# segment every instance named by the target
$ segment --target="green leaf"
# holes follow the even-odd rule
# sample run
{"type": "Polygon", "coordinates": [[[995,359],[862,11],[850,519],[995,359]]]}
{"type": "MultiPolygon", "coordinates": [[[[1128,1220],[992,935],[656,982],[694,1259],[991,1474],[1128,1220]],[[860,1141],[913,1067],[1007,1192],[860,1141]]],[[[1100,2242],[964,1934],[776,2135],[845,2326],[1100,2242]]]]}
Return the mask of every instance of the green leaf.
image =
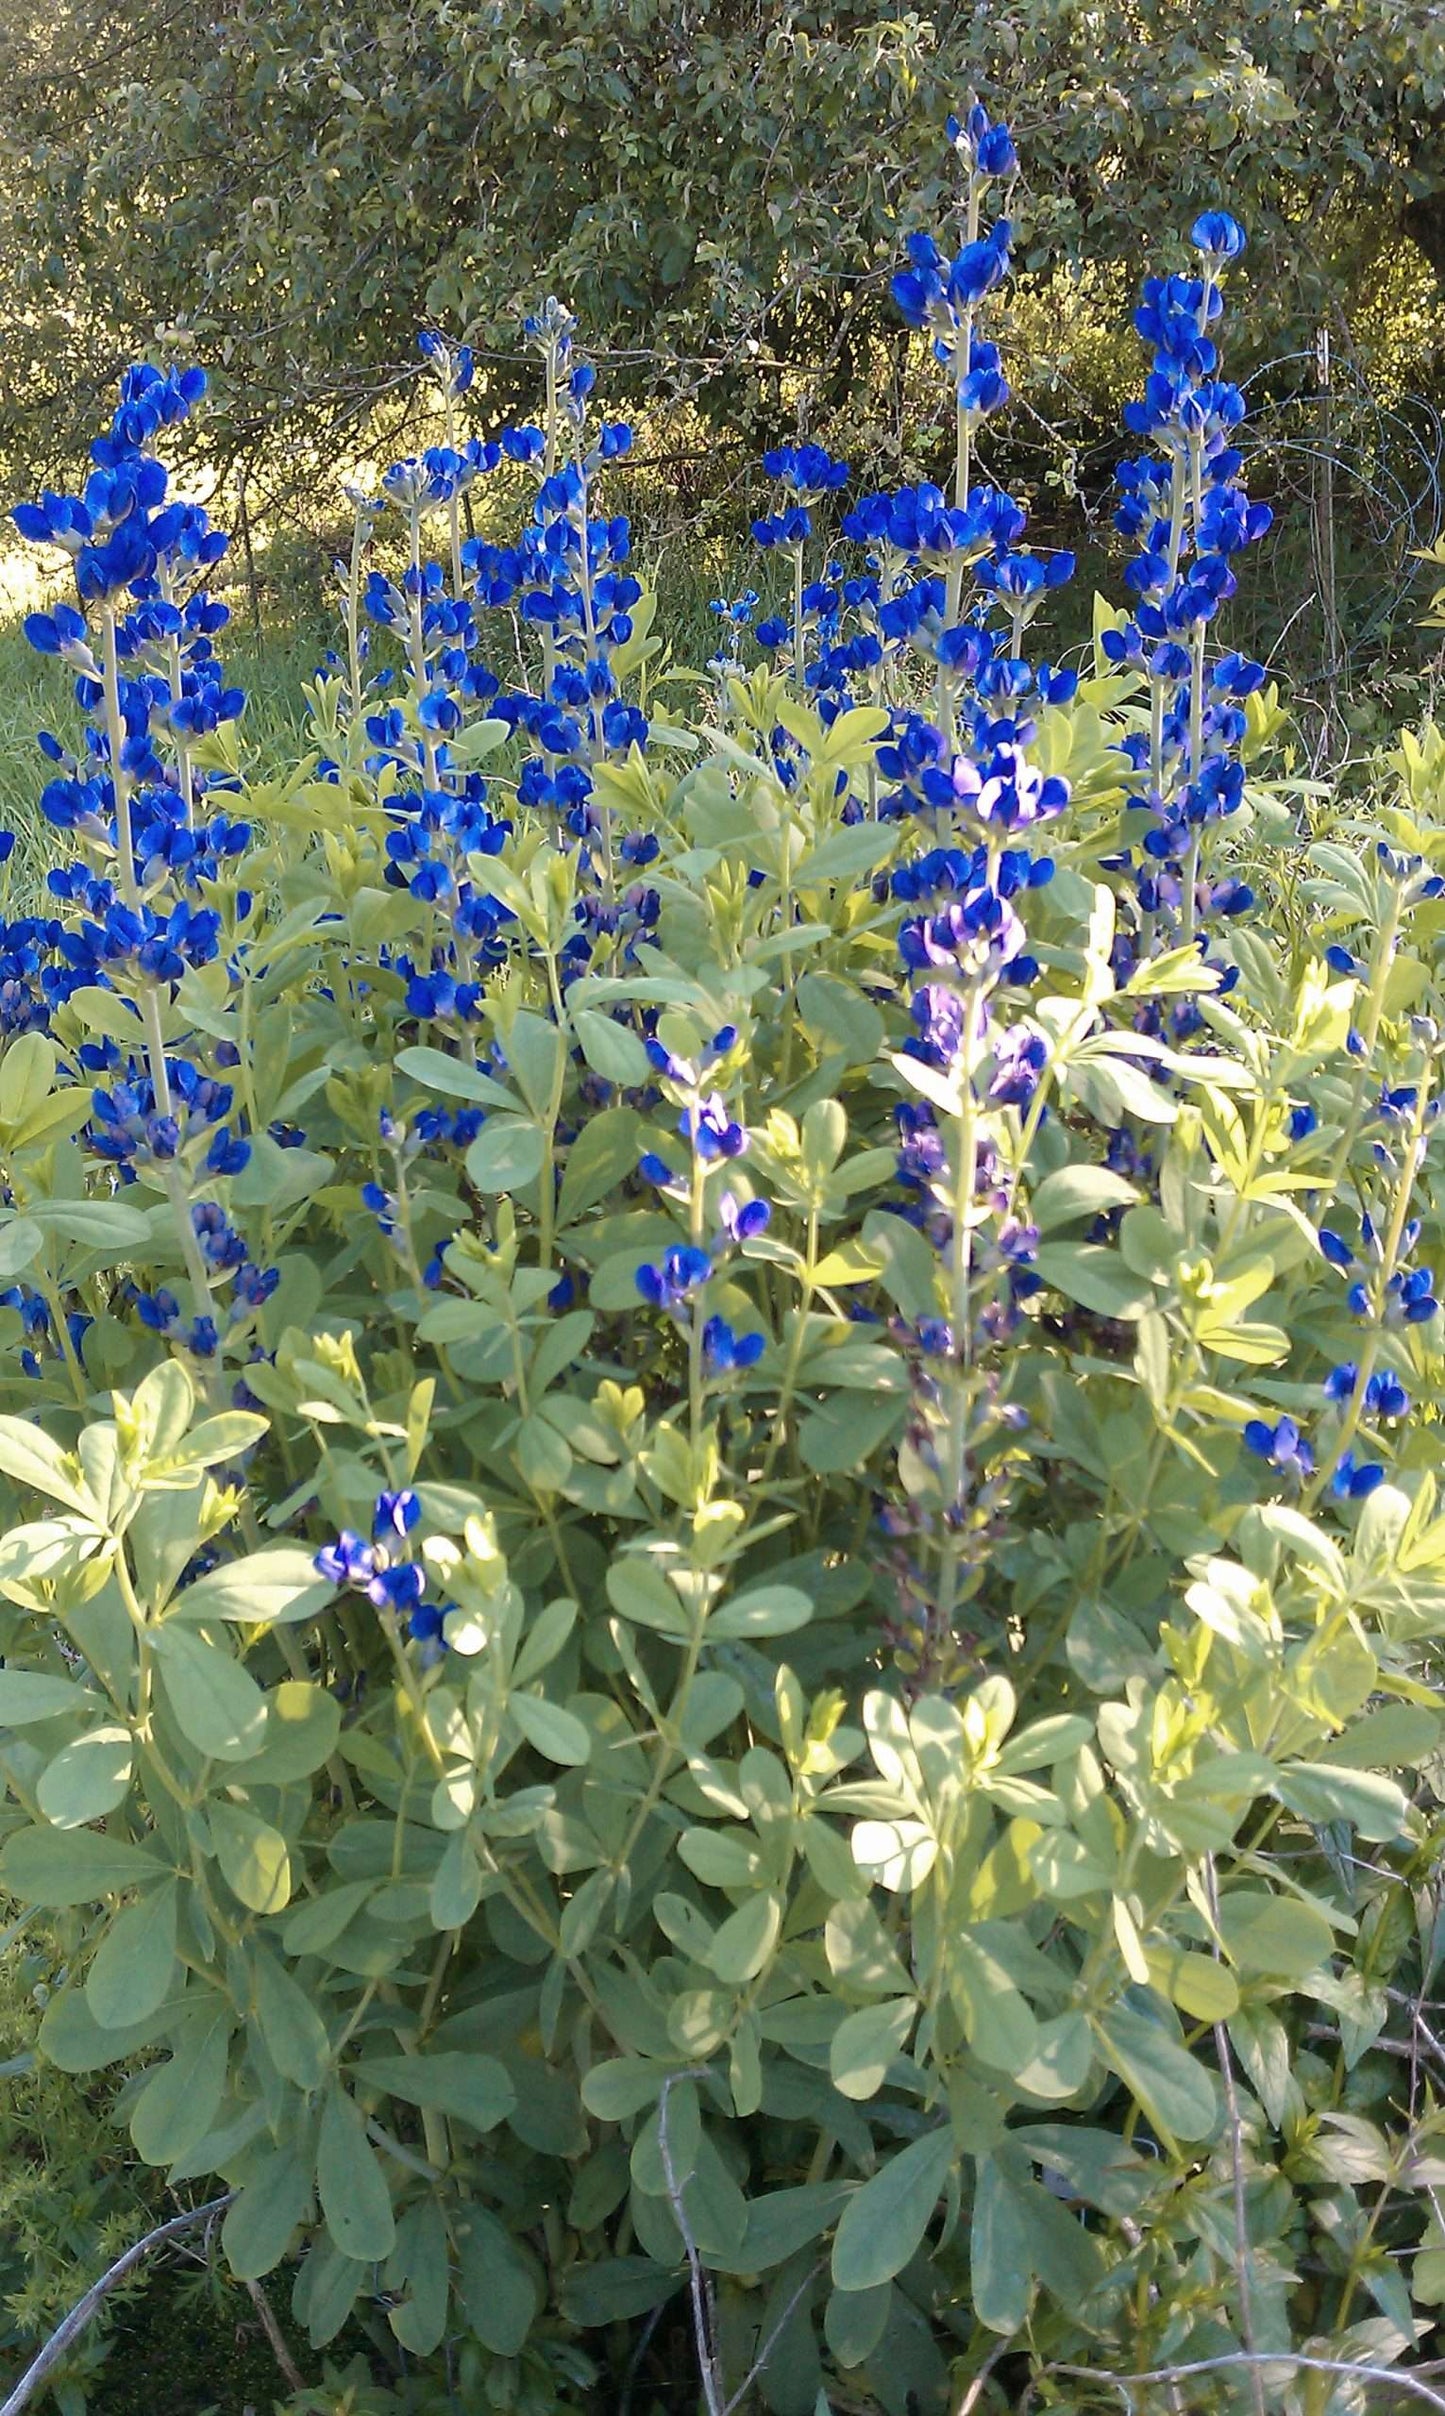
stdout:
{"type": "Polygon", "coordinates": [[[292,2310],[298,2321],[304,2322],[313,2349],[328,2344],[344,2326],[364,2283],[370,2278],[371,2268],[341,2254],[324,2231],[312,2240],[292,2292],[292,2310]]]}
{"type": "Polygon", "coordinates": [[[1031,2009],[996,1956],[965,1932],[953,1938],[950,1953],[950,1984],[970,2046],[981,2061],[1016,2078],[1038,2051],[1037,2026],[1031,2009]]]}
{"type": "Polygon", "coordinates": [[[30,1203],[26,1213],[58,1238],[97,1252],[122,1251],[142,1247],[150,1241],[151,1227],[147,1213],[119,1202],[95,1200],[76,1201],[40,1200],[30,1203]]]}
{"type": "Polygon", "coordinates": [[[214,1799],[206,1810],[221,1871],[238,1900],[256,1914],[272,1914],[283,1910],[290,1900],[291,1878],[287,1846],[281,1833],[245,1807],[214,1799]]]}
{"type": "Polygon", "coordinates": [[[468,1150],[465,1163],[467,1176],[474,1188],[485,1195],[514,1194],[538,1178],[544,1161],[544,1139],[536,1123],[518,1118],[497,1116],[489,1120],[468,1150]]]}
{"type": "Polygon", "coordinates": [[[808,1624],[814,1614],[811,1598],[795,1586],[776,1584],[750,1587],[709,1614],[706,1631],[709,1643],[794,1633],[808,1624]]]}
{"type": "Polygon", "coordinates": [[[548,1760],[562,1765],[577,1766],[589,1761],[592,1744],[591,1732],[575,1714],[539,1695],[516,1691],[508,1697],[508,1711],[528,1743],[548,1760]]]}
{"type": "Polygon", "coordinates": [[[166,2000],[175,1979],[178,1883],[168,1880],[113,1917],[90,1968],[85,1986],[87,2004],[102,2028],[120,2028],[142,2022],[166,2000]]]}
{"type": "Polygon", "coordinates": [[[1027,2317],[1033,2272],[1028,2209],[992,2155],[979,2158],[970,2234],[970,2293],[975,2314],[987,2328],[1008,2337],[1019,2330],[1027,2317]]]}
{"type": "Polygon", "coordinates": [[[608,1195],[636,1169],[640,1147],[641,1120],[634,1109],[623,1107],[605,1109],[589,1117],[567,1151],[558,1204],[558,1227],[562,1230],[608,1195]]]}
{"type": "Polygon", "coordinates": [[[818,1286],[828,1289],[840,1289],[872,1282],[882,1271],[883,1259],[858,1237],[849,1237],[826,1253],[814,1268],[814,1280],[818,1286]]]}
{"type": "Polygon", "coordinates": [[[832,2038],[828,2063],[833,2084],[845,2096],[859,2101],[872,2098],[883,2084],[892,2060],[904,2049],[918,2007],[912,1998],[901,1998],[866,2007],[846,2016],[832,2038]]]}
{"type": "Polygon", "coordinates": [[[598,2121],[622,2123],[655,2104],[668,2075],[667,2067],[641,2056],[612,2057],[592,2066],[581,2080],[582,2104],[598,2121]]]}
{"type": "Polygon", "coordinates": [[[395,2227],[390,2194],[381,2165],[367,2138],[364,2116],[351,2097],[335,2085],[327,2094],[322,2111],[317,2154],[317,2189],[328,2231],[340,2254],[369,2263],[389,2255],[395,2241],[395,2227]]]}
{"type": "Polygon", "coordinates": [[[243,1762],[259,1749],[266,1735],[267,1715],[265,1695],[246,1669],[230,1653],[174,1623],[156,1629],[153,1639],[165,1695],[182,1734],[202,1755],[229,1762],[243,1762]]]}
{"type": "Polygon", "coordinates": [[[1097,1315],[1120,1320],[1139,1319],[1154,1301],[1152,1285],[1129,1269],[1117,1249],[1090,1243],[1042,1243],[1036,1253],[1034,1267],[1046,1283],[1097,1315]]]}
{"type": "Polygon", "coordinates": [[[659,1564],[636,1553],[613,1561],[606,1572],[606,1591],[613,1608],[626,1620],[658,1631],[677,1640],[686,1640],[691,1632],[691,1622],[677,1594],[659,1564]]]}
{"type": "Polygon", "coordinates": [[[630,2160],[634,2185],[646,2195],[662,2199],[669,2194],[668,2167],[677,2183],[684,2184],[694,2176],[701,2145],[701,2112],[696,2084],[690,2075],[671,2079],[666,2095],[637,2134],[630,2160]],[[663,2156],[664,2124],[667,2155],[663,2156]]]}
{"type": "Polygon", "coordinates": [[[221,2103],[227,2074],[231,2023],[230,2006],[218,2002],[205,2018],[194,2021],[177,2045],[171,2059],[151,2074],[131,2110],[130,2135],[139,2155],[151,2166],[170,2165],[189,2154],[210,2132],[221,2103]]]}
{"type": "Polygon", "coordinates": [[[409,2295],[388,2311],[388,2322],[401,2345],[415,2355],[428,2357],[438,2348],[445,2333],[450,2283],[450,2254],[444,2217],[436,2199],[429,2197],[411,2205],[398,2221],[396,2242],[385,2269],[384,2284],[390,2292],[405,2284],[409,2295]]]}
{"type": "Polygon", "coordinates": [[[174,1995],[141,2022],[118,2029],[103,2029],[95,2020],[80,1984],[70,1983],[51,1996],[39,2026],[38,2041],[42,2052],[59,2070],[76,2075],[88,2074],[133,2057],[149,2046],[174,2024],[182,1993],[179,1984],[174,1995]]]}
{"type": "Polygon", "coordinates": [[[246,1786],[291,1784],[310,1776],[327,1762],[335,1749],[341,1730],[341,1706],[327,1688],[311,1681],[287,1679],[266,1691],[267,1724],[262,1749],[247,1762],[246,1786]]]}
{"type": "Polygon", "coordinates": [[[1096,2027],[1106,2059],[1143,2109],[1151,2124],[1164,2138],[1193,2142],[1209,2138],[1217,2126],[1218,2110],[1214,2085],[1205,2067],[1194,2060],[1161,2023],[1120,2004],[1096,2016],[1096,2027]]]}
{"type": "Polygon", "coordinates": [[[808,1028],[844,1051],[851,1066],[867,1065],[879,1054],[885,1035],[885,1024],[877,1007],[848,982],[824,972],[809,971],[799,978],[796,993],[799,1012],[808,1028]]]}
{"type": "Polygon", "coordinates": [[[199,1621],[219,1620],[256,1625],[296,1622],[313,1616],[334,1598],[334,1588],[317,1576],[313,1555],[295,1545],[278,1545],[226,1564],[198,1579],[171,1602],[168,1617],[199,1621]]]}
{"type": "Polygon", "coordinates": [[[1390,1778],[1373,1771],[1297,1763],[1280,1764],[1275,1789],[1284,1807],[1320,1827],[1338,1821],[1350,1823],[1365,1840],[1387,1843],[1405,1833],[1409,1807],[1404,1791],[1390,1778]]]}
{"type": "Polygon", "coordinates": [[[1137,1188],[1106,1167],[1086,1164],[1067,1165],[1046,1176],[1031,1197],[1028,1217],[1042,1235],[1074,1222],[1089,1219],[1139,1199],[1137,1188]]]}
{"type": "Polygon", "coordinates": [[[482,2344],[500,2358],[519,2355],[541,2304],[541,2293],[532,2270],[507,2228],[493,2215],[472,2200],[459,2217],[455,2227],[459,2266],[459,2293],[470,2324],[482,2344]]]}
{"type": "Polygon", "coordinates": [[[1328,1961],[1334,1948],[1333,1930],[1323,1913],[1296,1898],[1253,1889],[1231,1889],[1220,1895],[1220,1927],[1226,1950],[1241,1975],[1299,1982],[1328,1961]]]}
{"type": "Polygon", "coordinates": [[[884,1396],[870,1400],[855,1392],[839,1392],[803,1419],[798,1432],[798,1449],[805,1466],[820,1476],[849,1473],[861,1468],[873,1451],[889,1439],[903,1425],[908,1408],[906,1396],[884,1396]]]}
{"type": "Polygon", "coordinates": [[[891,2158],[851,2198],[838,2225],[831,2258],[832,2280],[838,2290],[862,2291],[892,2280],[909,2262],[918,2249],[955,2161],[952,2128],[946,2123],[924,2134],[891,2158]]]}
{"type": "Polygon", "coordinates": [[[681,2274],[647,2257],[634,2255],[575,2264],[565,2273],[558,2287],[558,2304],[566,2320],[584,2329],[598,2328],[643,2315],[664,2304],[684,2283],[681,2274]]]}
{"type": "Polygon", "coordinates": [[[296,2228],[309,2212],[312,2193],[312,2158],[309,2150],[290,2144],[269,2151],[227,2212],[222,2229],[222,2244],[232,2271],[239,2280],[261,2279],[281,2262],[296,2228]]]}
{"type": "Polygon", "coordinates": [[[0,1228],[0,1287],[8,1288],[23,1271],[34,1262],[44,1244],[44,1233],[41,1226],[31,1218],[16,1216],[8,1219],[0,1228]]]}
{"type": "Polygon", "coordinates": [[[454,1930],[464,1928],[476,1911],[482,1892],[482,1875],[476,1852],[467,1833],[463,1829],[449,1838],[431,1884],[429,1910],[433,1929],[454,1930]]]}
{"type": "Polygon", "coordinates": [[[42,1429],[15,1417],[0,1416],[0,1470],[19,1484],[42,1493],[91,1518],[97,1517],[97,1507],[82,1483],[78,1467],[42,1429]]]}
{"type": "Polygon", "coordinates": [[[571,1010],[571,1021],[588,1066],[604,1080],[622,1089],[650,1085],[654,1075],[643,1041],[634,1030],[593,1009],[577,1008],[571,1010]]]}
{"type": "Polygon", "coordinates": [[[130,1729],[112,1722],[71,1741],[45,1768],[36,1785],[36,1802],[42,1814],[59,1829],[78,1829],[114,1810],[129,1793],[134,1761],[134,1741],[130,1729]]]}
{"type": "Polygon", "coordinates": [[[191,1472],[225,1464],[253,1446],[269,1429],[269,1420],[252,1411],[230,1410],[204,1420],[167,1451],[155,1450],[156,1461],[168,1471],[191,1472]]]}
{"type": "Polygon", "coordinates": [[[411,1046],[398,1051],[395,1061],[396,1069],[429,1089],[448,1097],[502,1109],[516,1109],[516,1097],[493,1078],[483,1074],[473,1066],[432,1046],[411,1046]]]}
{"type": "Polygon", "coordinates": [[[93,1702],[73,1680],[7,1665],[0,1668],[0,1726],[16,1727],[48,1719],[67,1712],[84,1712],[93,1702]]]}
{"type": "Polygon", "coordinates": [[[1158,1950],[1150,1948],[1146,1953],[1152,1982],[1184,2013],[1192,2019],[1213,2024],[1230,2018],[1239,2008],[1239,1987],[1228,1965],[1209,1956],[1180,1949],[1158,1950]]]}
{"type": "Polygon", "coordinates": [[[566,1041],[556,1024],[524,1008],[515,1015],[506,1037],[507,1060],[529,1108],[538,1119],[547,1120],[566,1051],[566,1041]]]}
{"type": "Polygon", "coordinates": [[[355,2067],[355,2079],[406,2102],[459,2119],[478,2132],[489,2132],[510,2115],[517,2103],[517,2092],[507,2068],[492,2054],[435,2051],[417,2054],[366,2058],[355,2067]]]}
{"type": "Polygon", "coordinates": [[[1437,1750],[1441,1741],[1441,1714],[1425,1706],[1407,1702],[1393,1702],[1361,1715],[1334,1737],[1313,1746],[1314,1768],[1323,1763],[1361,1769],[1412,1767],[1437,1750]]]}
{"type": "Polygon", "coordinates": [[[364,1878],[327,1889],[319,1895],[299,1902],[288,1912],[281,1934],[286,1954],[300,1958],[325,1953],[374,1894],[378,1881],[364,1878]]]}
{"type": "Polygon", "coordinates": [[[889,2281],[863,2291],[831,2290],[824,2311],[824,2338],[837,2364],[846,2370],[858,2366],[871,2357],[883,2339],[892,2312],[894,2287],[889,2281]]]}
{"type": "Polygon", "coordinates": [[[0,1883],[23,1903],[58,1908],[88,1903],[136,1885],[165,1878],[169,1866],[157,1857],[123,1840],[88,1831],[67,1833],[52,1828],[31,1827],[11,1834],[0,1853],[0,1883]]]}
{"type": "Polygon", "coordinates": [[[782,1905],[772,1893],[759,1893],[732,1914],[719,1926],[708,1950],[707,1962],[720,1980],[738,1987],[756,1978],[770,1960],[782,1927],[782,1905]]]}
{"type": "Polygon", "coordinates": [[[319,2086],[329,2065],[329,2039],[325,2025],[312,2000],[289,1972],[268,1953],[260,1950],[252,1960],[255,2011],[268,2054],[282,2076],[308,2092],[319,2086]]]}

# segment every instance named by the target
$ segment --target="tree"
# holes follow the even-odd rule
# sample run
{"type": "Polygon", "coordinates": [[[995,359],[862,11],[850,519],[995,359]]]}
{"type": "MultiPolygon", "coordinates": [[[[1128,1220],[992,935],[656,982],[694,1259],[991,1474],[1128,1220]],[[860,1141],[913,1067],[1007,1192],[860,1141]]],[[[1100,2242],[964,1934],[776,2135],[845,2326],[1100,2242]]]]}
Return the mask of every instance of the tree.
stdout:
{"type": "Polygon", "coordinates": [[[1313,324],[1323,309],[1348,306],[1382,251],[1411,236],[1445,272],[1445,40],[1434,12],[1403,0],[1247,0],[1224,21],[1174,0],[1019,0],[1011,9],[941,0],[931,17],[886,14],[869,0],[529,0],[215,0],[204,15],[170,0],[135,0],[121,22],[104,0],[16,0],[0,33],[8,118],[0,139],[0,325],[11,370],[0,398],[0,449],[63,455],[124,358],[167,337],[195,349],[218,376],[225,447],[255,447],[281,422],[319,434],[357,417],[410,364],[419,320],[469,328],[488,357],[489,399],[503,412],[520,393],[518,314],[551,288],[570,299],[617,380],[697,391],[708,410],[726,415],[776,360],[811,367],[845,391],[883,324],[902,219],[935,218],[949,191],[942,118],[974,86],[1016,121],[1031,170],[1017,204],[1028,265],[1138,258],[1200,207],[1225,202],[1251,224],[1277,326],[1313,324]]]}

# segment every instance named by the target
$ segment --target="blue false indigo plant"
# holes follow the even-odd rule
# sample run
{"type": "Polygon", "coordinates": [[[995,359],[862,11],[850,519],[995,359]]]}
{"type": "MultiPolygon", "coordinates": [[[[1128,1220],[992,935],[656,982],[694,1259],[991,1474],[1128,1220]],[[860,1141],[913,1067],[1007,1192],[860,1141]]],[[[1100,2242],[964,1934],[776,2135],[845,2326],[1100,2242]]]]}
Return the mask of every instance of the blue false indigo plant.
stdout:
{"type": "Polygon", "coordinates": [[[1007,388],[988,313],[1009,266],[1012,139],[976,107],[948,131],[962,176],[956,244],[915,235],[893,292],[938,367],[955,456],[949,482],[871,493],[815,444],[773,452],[758,590],[728,603],[692,724],[658,712],[654,594],[635,566],[625,500],[629,429],[602,419],[571,315],[552,301],[527,326],[543,371],[539,424],[475,436],[471,356],[423,335],[440,439],[356,495],[337,650],[310,688],[316,746],[301,765],[250,767],[205,582],[224,542],[171,487],[165,435],[202,398],[199,372],[131,370],[83,491],[20,509],[23,534],[74,562],[76,593],[28,624],[75,681],[84,746],[43,739],[58,864],[0,937],[1,1883],[67,1941],[39,2046],[65,2072],[120,2070],[130,2139],[179,2188],[225,2183],[224,2256],[246,2280],[282,2270],[317,2354],[361,2311],[405,2406],[419,2365],[499,2411],[607,2405],[686,2338],[708,2411],[1047,2407],[1341,2410],[1414,2358],[1445,2293],[1437,2150],[1445,1514],[1438,1505],[1445,739],[1407,736],[1363,809],[1295,795],[1266,754],[1283,709],[1215,627],[1267,513],[1244,496],[1241,396],[1218,373],[1222,281],[1244,238],[1222,212],[1194,227],[1195,270],[1149,281],[1137,323],[1153,358],[1120,486],[1129,610],[1098,609],[1093,659],[1061,668],[1035,642],[1070,558],[1027,545],[1025,512],[983,472],[1007,388]]]}

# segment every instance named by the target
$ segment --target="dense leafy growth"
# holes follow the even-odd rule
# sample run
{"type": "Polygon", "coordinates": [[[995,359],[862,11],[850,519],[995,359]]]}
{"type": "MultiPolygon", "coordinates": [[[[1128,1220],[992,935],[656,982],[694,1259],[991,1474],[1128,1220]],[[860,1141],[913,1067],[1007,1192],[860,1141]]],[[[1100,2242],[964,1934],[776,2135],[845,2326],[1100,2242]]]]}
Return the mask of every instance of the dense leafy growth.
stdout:
{"type": "Polygon", "coordinates": [[[288,2271],[294,2312],[318,2352],[365,2312],[418,2409],[443,2369],[467,2402],[534,2411],[619,2404],[658,2340],[687,2339],[707,2409],[1018,2407],[1141,2408],[1356,2410],[1362,2365],[1406,2376],[1445,2284],[1438,2196],[1438,1765],[1445,1552],[1439,1449],[1445,740],[1410,737],[1357,817],[1273,769],[1280,698],[1218,628],[1267,513],[1248,499],[1218,337],[1243,234],[1218,210],[1194,224],[1191,273],[1149,281],[1136,322],[1148,359],[1117,490],[1129,610],[1100,609],[1083,671],[1049,663],[1038,627],[1071,564],[1030,548],[1018,506],[975,476],[980,428],[1008,399],[986,312],[1010,265],[1013,140],[977,110],[949,128],[959,226],[912,239],[892,299],[929,338],[957,435],[951,487],[862,494],[818,445],[778,448],[757,534],[771,597],[719,601],[717,657],[689,678],[667,661],[607,483],[628,448],[556,303],[528,322],[545,398],[536,425],[470,434],[471,354],[425,339],[450,439],[357,496],[338,650],[311,688],[315,750],[299,767],[247,766],[206,582],[222,544],[161,459],[203,389],[191,370],[132,368],[83,490],[22,507],[23,534],[72,558],[78,598],[31,618],[89,717],[79,753],[50,737],[45,811],[66,842],[42,912],[10,921],[0,954],[2,1884],[84,1932],[38,2042],[63,2073],[122,2071],[130,2139],[177,2192],[232,2189],[221,2240],[237,2277],[288,2271]],[[465,499],[493,477],[531,485],[509,541],[466,536],[465,499]]]}
{"type": "Polygon", "coordinates": [[[418,320],[475,328],[500,412],[520,401],[518,318],[537,289],[585,295],[593,336],[642,382],[696,387],[723,413],[778,402],[767,361],[807,364],[835,402],[876,374],[899,224],[927,223],[942,198],[933,131],[958,90],[980,81],[1021,127],[1029,186],[1027,265],[1135,260],[1198,210],[1227,203],[1269,243],[1273,269],[1257,306],[1271,343],[1369,292],[1406,231],[1445,265],[1445,45],[1436,11],[1409,0],[1248,0],[1225,17],[1167,0],[1136,0],[1103,13],[1062,0],[915,15],[856,0],[825,8],[731,0],[542,0],[532,8],[384,0],[338,10],[320,0],[243,0],[211,13],[137,0],[119,24],[106,0],[13,0],[0,31],[7,110],[0,140],[0,321],[7,357],[0,449],[30,463],[80,439],[119,363],[160,329],[185,328],[219,370],[222,450],[264,447],[278,424],[319,426],[362,410],[405,362],[418,320]]]}

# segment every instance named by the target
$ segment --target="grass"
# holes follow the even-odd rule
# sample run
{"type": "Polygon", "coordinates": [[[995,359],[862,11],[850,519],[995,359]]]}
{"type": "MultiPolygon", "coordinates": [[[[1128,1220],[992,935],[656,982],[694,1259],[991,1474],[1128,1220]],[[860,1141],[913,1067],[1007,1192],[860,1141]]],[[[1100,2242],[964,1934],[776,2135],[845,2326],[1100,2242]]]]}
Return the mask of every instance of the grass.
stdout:
{"type": "MultiPolygon", "coordinates": [[[[9,864],[0,870],[0,915],[28,912],[39,900],[44,872],[66,854],[66,841],[42,817],[37,800],[53,769],[36,744],[39,729],[51,730],[68,746],[79,747],[85,723],[73,697],[71,675],[55,659],[35,653],[17,620],[0,624],[0,829],[15,832],[17,844],[9,864]]],[[[323,649],[314,636],[285,625],[261,643],[249,631],[236,634],[224,652],[228,676],[246,690],[248,701],[243,724],[245,758],[266,766],[295,761],[307,748],[303,683],[311,677],[323,649]]]]}

